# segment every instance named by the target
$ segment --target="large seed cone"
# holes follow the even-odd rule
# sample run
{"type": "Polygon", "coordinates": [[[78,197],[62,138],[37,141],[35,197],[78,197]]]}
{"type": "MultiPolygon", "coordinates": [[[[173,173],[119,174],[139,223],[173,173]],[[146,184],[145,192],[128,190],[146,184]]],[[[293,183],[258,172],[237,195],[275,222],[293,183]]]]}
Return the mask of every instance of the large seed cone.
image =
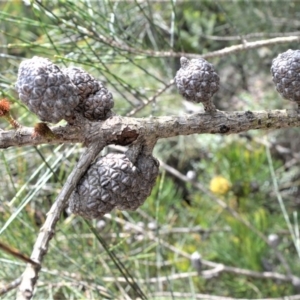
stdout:
{"type": "Polygon", "coordinates": [[[20,100],[24,102],[32,112],[38,115],[41,120],[47,122],[56,123],[73,115],[75,107],[78,105],[80,100],[77,87],[71,82],[69,77],[65,74],[63,74],[59,67],[54,64],[48,59],[39,57],[33,57],[32,59],[26,60],[20,64],[16,86],[20,100]]]}
{"type": "Polygon", "coordinates": [[[73,213],[78,214],[88,219],[99,218],[110,211],[115,207],[121,210],[135,210],[143,204],[146,199],[150,194],[155,182],[159,169],[159,165],[157,160],[151,156],[139,156],[134,166],[125,154],[109,154],[105,156],[98,158],[96,162],[92,164],[87,172],[81,180],[72,194],[70,200],[70,208],[73,213]]]}
{"type": "Polygon", "coordinates": [[[177,86],[179,93],[184,96],[185,100],[196,102],[209,103],[212,96],[218,91],[219,87],[220,80],[218,75],[215,71],[214,66],[203,59],[193,59],[189,61],[186,57],[181,57],[180,61],[181,67],[177,72],[175,78],[175,82],[177,86]]]}
{"type": "Polygon", "coordinates": [[[273,81],[277,90],[281,96],[289,100],[294,101],[300,104],[300,50],[289,50],[279,55],[272,61],[271,72],[273,77],[273,81]]]}
{"type": "Polygon", "coordinates": [[[112,95],[103,85],[100,81],[98,81],[86,72],[79,68],[72,67],[64,69],[64,73],[68,75],[71,79],[74,84],[76,85],[80,92],[80,103],[76,110],[77,111],[84,115],[83,116],[92,121],[102,120],[105,119],[108,114],[113,107],[114,103],[112,95]]]}

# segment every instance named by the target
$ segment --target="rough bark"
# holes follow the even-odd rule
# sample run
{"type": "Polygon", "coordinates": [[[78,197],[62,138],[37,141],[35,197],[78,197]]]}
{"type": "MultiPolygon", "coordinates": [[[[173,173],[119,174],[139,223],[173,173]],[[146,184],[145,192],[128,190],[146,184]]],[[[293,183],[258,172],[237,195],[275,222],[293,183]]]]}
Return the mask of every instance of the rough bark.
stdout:
{"type": "Polygon", "coordinates": [[[40,136],[33,138],[34,129],[30,128],[24,127],[17,131],[13,130],[7,131],[0,131],[0,148],[7,148],[13,146],[38,145],[42,144],[81,143],[89,144],[102,138],[106,145],[111,144],[127,145],[134,141],[138,136],[142,137],[148,142],[180,135],[201,134],[207,133],[214,134],[230,134],[244,132],[255,129],[268,129],[266,130],[295,127],[300,126],[300,111],[294,110],[285,110],[251,111],[247,111],[240,111],[228,112],[218,111],[212,114],[206,112],[188,115],[141,118],[131,118],[118,116],[114,116],[105,121],[97,122],[87,122],[81,127],[69,126],[71,125],[53,127],[52,129],[56,136],[50,139],[46,137],[40,136]]]}

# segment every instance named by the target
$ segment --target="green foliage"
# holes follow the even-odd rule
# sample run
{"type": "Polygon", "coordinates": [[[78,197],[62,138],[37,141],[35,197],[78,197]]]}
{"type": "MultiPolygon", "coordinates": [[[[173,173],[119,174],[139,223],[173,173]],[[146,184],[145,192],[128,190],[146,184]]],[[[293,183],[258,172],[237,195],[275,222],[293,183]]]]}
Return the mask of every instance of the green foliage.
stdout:
{"type": "MultiPolygon", "coordinates": [[[[264,241],[263,241],[254,233],[244,225],[242,225],[234,217],[229,216],[225,219],[227,224],[231,228],[231,232],[226,237],[222,234],[224,241],[221,247],[216,247],[221,237],[216,237],[211,241],[215,246],[216,256],[209,258],[212,260],[216,260],[228,265],[237,266],[257,271],[263,271],[262,261],[266,257],[266,253],[268,248],[264,241]]],[[[265,232],[268,228],[267,223],[268,219],[267,212],[262,208],[260,208],[251,214],[248,214],[252,221],[252,225],[261,232],[265,232]]],[[[247,215],[242,216],[247,219],[247,215]]]]}

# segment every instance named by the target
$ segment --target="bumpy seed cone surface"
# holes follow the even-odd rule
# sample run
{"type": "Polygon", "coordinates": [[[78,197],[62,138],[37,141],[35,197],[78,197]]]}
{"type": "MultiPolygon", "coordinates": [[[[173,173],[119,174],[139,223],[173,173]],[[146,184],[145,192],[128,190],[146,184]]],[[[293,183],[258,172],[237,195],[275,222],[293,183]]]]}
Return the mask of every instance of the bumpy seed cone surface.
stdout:
{"type": "Polygon", "coordinates": [[[114,104],[113,98],[111,93],[104,87],[100,89],[94,94],[90,95],[87,99],[80,103],[79,107],[79,111],[82,111],[83,115],[88,119],[92,121],[95,120],[100,120],[105,119],[109,111],[113,108],[114,104]]]}
{"type": "Polygon", "coordinates": [[[67,75],[63,74],[59,67],[54,64],[48,59],[39,57],[33,57],[32,59],[26,60],[20,64],[16,86],[20,100],[24,102],[32,112],[38,115],[41,120],[47,122],[56,123],[63,119],[70,117],[73,113],[80,100],[77,87],[72,83],[67,75]]]}
{"type": "Polygon", "coordinates": [[[86,174],[80,181],[74,192],[72,194],[70,200],[70,208],[73,213],[78,214],[88,219],[99,218],[110,211],[115,207],[121,210],[135,210],[144,203],[146,199],[150,194],[155,182],[159,169],[159,165],[157,160],[151,156],[145,156],[141,155],[134,166],[125,154],[109,154],[105,156],[98,158],[96,162],[92,164],[86,174]]]}
{"type": "Polygon", "coordinates": [[[220,80],[218,75],[215,71],[214,66],[203,59],[193,59],[189,61],[186,57],[181,57],[180,61],[181,67],[177,72],[175,78],[175,82],[177,86],[179,92],[186,100],[196,102],[208,102],[214,94],[218,91],[219,87],[220,80]]]}
{"type": "Polygon", "coordinates": [[[79,94],[84,98],[88,97],[91,94],[93,94],[98,91],[101,85],[102,84],[85,71],[80,68],[74,67],[69,67],[62,70],[64,74],[68,75],[72,82],[76,85],[79,90],[79,94]]]}
{"type": "Polygon", "coordinates": [[[300,50],[290,50],[278,55],[279,56],[272,61],[271,71],[276,89],[282,97],[295,102],[300,103],[300,50]]]}
{"type": "Polygon", "coordinates": [[[100,81],[98,81],[82,69],[73,67],[71,68],[64,69],[64,73],[70,77],[72,82],[76,85],[80,92],[80,103],[76,110],[84,115],[88,119],[92,121],[104,119],[109,111],[113,108],[114,104],[113,98],[111,93],[106,89],[100,81]]]}

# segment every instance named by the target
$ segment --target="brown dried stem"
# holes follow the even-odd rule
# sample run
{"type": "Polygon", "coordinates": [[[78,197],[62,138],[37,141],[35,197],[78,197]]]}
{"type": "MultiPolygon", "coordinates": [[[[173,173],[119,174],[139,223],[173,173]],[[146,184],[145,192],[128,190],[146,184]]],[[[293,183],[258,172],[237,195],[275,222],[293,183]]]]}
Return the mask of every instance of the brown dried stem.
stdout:
{"type": "Polygon", "coordinates": [[[0,242],[0,249],[9,254],[27,263],[35,264],[36,263],[20,251],[19,250],[7,245],[2,242],[0,242]]]}

